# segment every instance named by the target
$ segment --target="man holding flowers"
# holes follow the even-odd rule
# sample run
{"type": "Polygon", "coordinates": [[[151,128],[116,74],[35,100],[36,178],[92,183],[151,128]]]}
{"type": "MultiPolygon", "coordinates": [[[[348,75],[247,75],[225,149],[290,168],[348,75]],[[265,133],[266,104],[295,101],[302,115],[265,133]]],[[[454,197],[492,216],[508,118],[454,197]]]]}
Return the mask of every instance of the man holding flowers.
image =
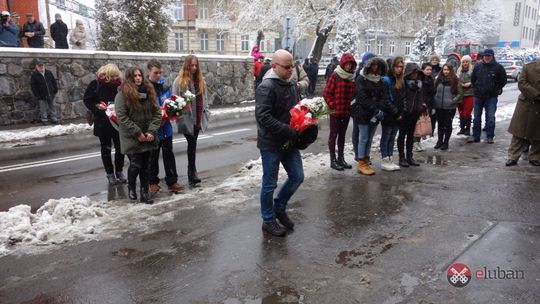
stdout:
{"type": "MultiPolygon", "coordinates": [[[[159,184],[160,180],[158,176],[159,174],[159,160],[160,150],[163,150],[163,165],[165,173],[165,180],[169,191],[176,192],[184,189],[184,186],[178,182],[178,176],[176,167],[175,156],[173,150],[173,129],[170,120],[166,117],[162,117],[161,125],[157,133],[159,140],[159,147],[151,152],[149,164],[149,188],[151,193],[154,194],[158,192],[160,188],[159,184]]],[[[160,107],[163,106],[164,101],[171,96],[170,88],[165,86],[166,81],[162,76],[163,71],[161,63],[155,59],[151,59],[147,65],[148,80],[152,83],[156,92],[156,96],[160,107]]]]}
{"type": "Polygon", "coordinates": [[[277,50],[273,56],[271,70],[267,72],[256,91],[256,107],[255,112],[258,128],[257,146],[260,150],[263,170],[262,184],[260,196],[261,212],[263,221],[262,229],[274,236],[285,236],[287,229],[292,230],[294,225],[286,213],[287,203],[303,181],[304,175],[301,154],[295,145],[298,135],[297,131],[290,125],[291,116],[289,112],[296,104],[296,89],[295,84],[289,81],[294,69],[293,56],[285,50],[277,50]],[[277,187],[278,174],[280,163],[282,164],[287,173],[288,177],[274,199],[274,191],[277,187]],[[292,145],[285,144],[292,141],[292,145]]]}

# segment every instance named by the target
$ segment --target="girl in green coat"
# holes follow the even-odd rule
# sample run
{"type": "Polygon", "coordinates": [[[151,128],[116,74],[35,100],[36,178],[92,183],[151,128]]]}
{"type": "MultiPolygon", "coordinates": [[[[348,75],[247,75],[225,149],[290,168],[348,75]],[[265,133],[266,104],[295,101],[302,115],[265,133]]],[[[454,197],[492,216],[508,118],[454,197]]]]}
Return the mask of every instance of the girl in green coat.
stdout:
{"type": "Polygon", "coordinates": [[[137,67],[130,67],[125,72],[125,80],[120,87],[120,92],[116,95],[115,102],[116,114],[119,120],[119,127],[121,150],[123,154],[127,154],[130,161],[128,172],[128,195],[131,200],[137,200],[136,187],[136,179],[139,175],[140,185],[140,201],[149,204],[154,203],[149,194],[148,167],[150,154],[152,150],[157,149],[159,142],[156,134],[161,122],[161,116],[160,109],[156,101],[156,94],[153,86],[149,81],[144,79],[142,70],[137,67]]]}

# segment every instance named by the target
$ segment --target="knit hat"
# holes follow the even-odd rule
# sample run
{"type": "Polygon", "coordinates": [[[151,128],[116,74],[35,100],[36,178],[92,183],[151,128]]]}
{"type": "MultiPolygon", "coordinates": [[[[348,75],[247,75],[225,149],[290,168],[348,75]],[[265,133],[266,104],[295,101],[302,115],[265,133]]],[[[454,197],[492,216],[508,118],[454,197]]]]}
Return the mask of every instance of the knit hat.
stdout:
{"type": "Polygon", "coordinates": [[[462,64],[464,61],[472,62],[472,58],[468,55],[464,55],[461,60],[462,64]]]}
{"type": "Polygon", "coordinates": [[[494,52],[493,49],[485,49],[483,53],[483,56],[490,55],[490,56],[494,56],[494,52]]]}

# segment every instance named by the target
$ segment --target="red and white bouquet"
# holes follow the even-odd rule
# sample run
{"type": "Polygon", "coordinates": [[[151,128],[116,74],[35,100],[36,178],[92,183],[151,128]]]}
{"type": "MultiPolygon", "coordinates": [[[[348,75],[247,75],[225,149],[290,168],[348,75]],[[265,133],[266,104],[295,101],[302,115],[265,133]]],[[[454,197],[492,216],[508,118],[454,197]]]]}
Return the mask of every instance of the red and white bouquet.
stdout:
{"type": "MultiPolygon", "coordinates": [[[[327,115],[329,112],[329,108],[327,104],[323,98],[319,97],[308,99],[303,99],[298,102],[289,112],[291,116],[290,122],[290,126],[294,128],[297,133],[301,133],[302,132],[311,126],[316,125],[320,116],[327,115]]],[[[289,141],[285,143],[284,148],[289,148],[293,143],[289,141]]]]}
{"type": "Polygon", "coordinates": [[[182,117],[183,114],[190,110],[192,102],[195,100],[196,96],[192,93],[190,91],[186,91],[182,96],[172,95],[168,98],[164,100],[163,105],[161,108],[162,114],[163,119],[167,119],[172,122],[182,117]]]}
{"type": "Polygon", "coordinates": [[[299,133],[303,131],[312,125],[316,125],[318,121],[318,117],[329,114],[329,109],[327,104],[322,97],[316,97],[309,99],[302,99],[289,111],[291,116],[290,125],[299,133]]]}
{"type": "Polygon", "coordinates": [[[100,101],[98,108],[104,110],[111,123],[111,124],[114,128],[118,130],[119,125],[119,121],[117,116],[115,112],[115,104],[113,103],[108,104],[108,103],[104,101],[100,101]]]}

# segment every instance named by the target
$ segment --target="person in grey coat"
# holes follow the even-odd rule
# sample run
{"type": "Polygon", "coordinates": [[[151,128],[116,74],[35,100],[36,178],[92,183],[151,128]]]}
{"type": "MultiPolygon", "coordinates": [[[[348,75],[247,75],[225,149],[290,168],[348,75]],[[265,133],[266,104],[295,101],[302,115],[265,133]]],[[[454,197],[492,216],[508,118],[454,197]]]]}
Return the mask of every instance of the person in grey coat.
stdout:
{"type": "Polygon", "coordinates": [[[447,150],[449,145],[449,141],[452,131],[452,122],[456,112],[456,105],[463,101],[456,99],[459,81],[453,70],[453,66],[449,63],[444,65],[435,82],[436,93],[433,102],[433,107],[435,110],[435,116],[438,126],[438,140],[434,148],[435,149],[447,150]]]}

